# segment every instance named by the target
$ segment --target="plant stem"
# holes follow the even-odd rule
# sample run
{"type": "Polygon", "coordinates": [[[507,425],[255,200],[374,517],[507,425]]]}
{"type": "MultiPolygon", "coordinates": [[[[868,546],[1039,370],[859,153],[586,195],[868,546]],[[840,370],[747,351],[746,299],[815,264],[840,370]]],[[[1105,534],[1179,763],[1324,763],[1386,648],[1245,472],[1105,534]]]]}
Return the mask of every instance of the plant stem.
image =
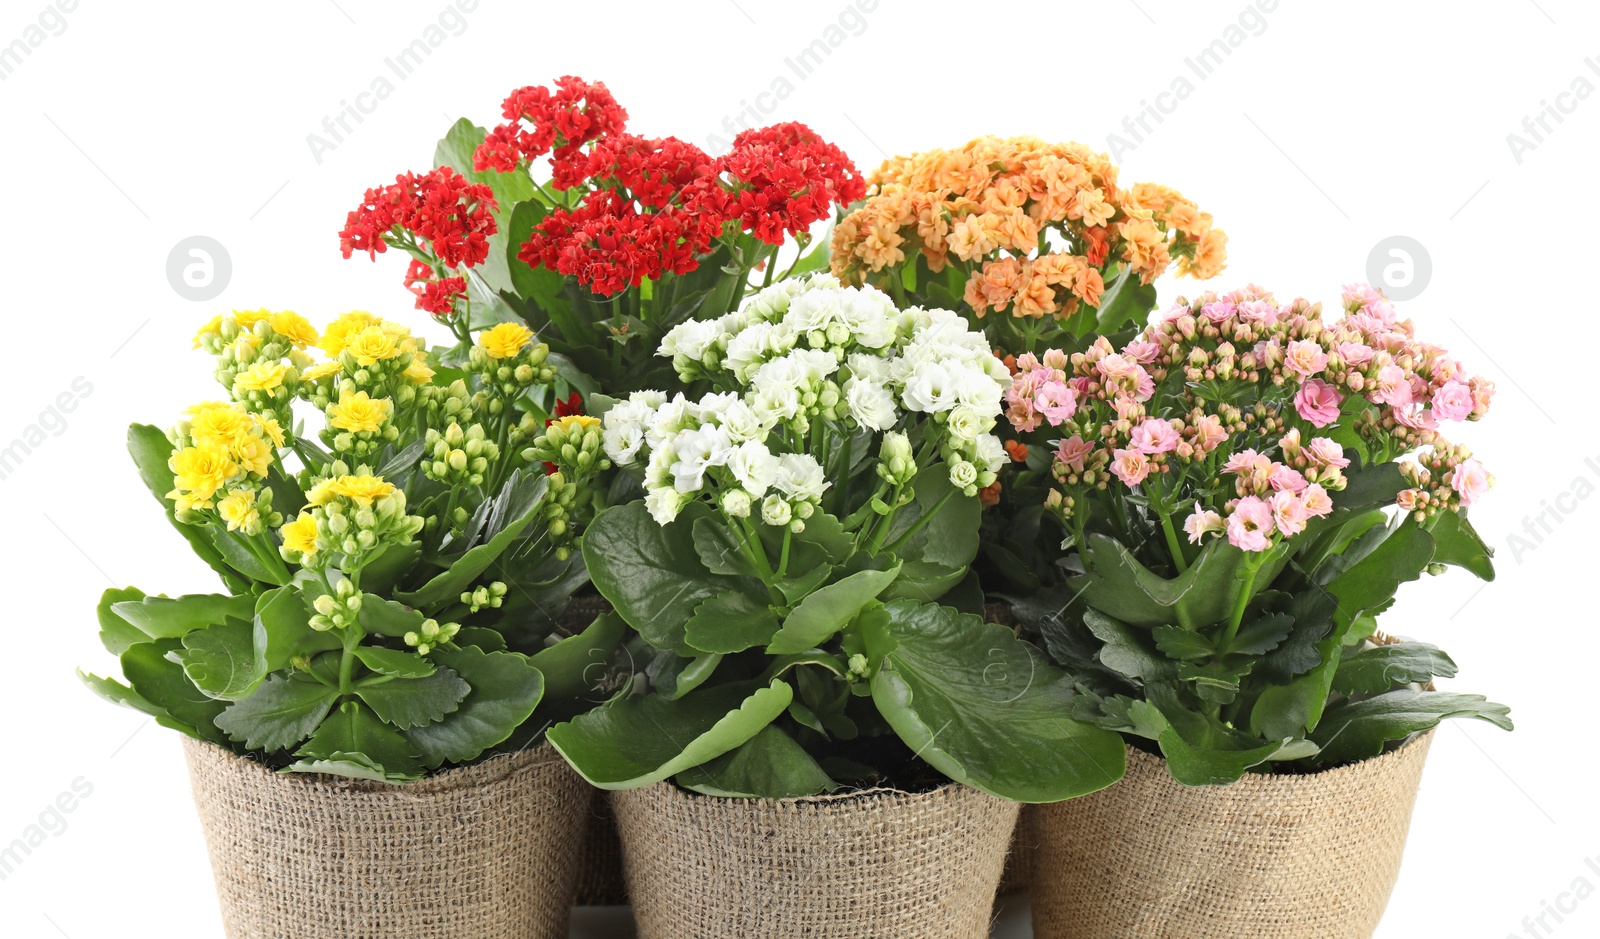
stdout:
{"type": "Polygon", "coordinates": [[[1228,627],[1218,645],[1219,650],[1229,647],[1239,631],[1246,608],[1252,596],[1256,577],[1265,559],[1265,552],[1257,552],[1246,560],[1246,567],[1241,579],[1239,593],[1235,600],[1228,627]]]}
{"type": "Polygon", "coordinates": [[[886,547],[889,552],[896,552],[907,543],[913,536],[930,522],[954,496],[957,491],[953,486],[936,502],[932,508],[920,517],[902,534],[892,543],[886,547]]]}
{"type": "Polygon", "coordinates": [[[780,579],[785,578],[789,561],[790,550],[792,538],[792,533],[790,529],[786,527],[784,532],[780,557],[779,566],[776,573],[776,578],[780,579]]]}

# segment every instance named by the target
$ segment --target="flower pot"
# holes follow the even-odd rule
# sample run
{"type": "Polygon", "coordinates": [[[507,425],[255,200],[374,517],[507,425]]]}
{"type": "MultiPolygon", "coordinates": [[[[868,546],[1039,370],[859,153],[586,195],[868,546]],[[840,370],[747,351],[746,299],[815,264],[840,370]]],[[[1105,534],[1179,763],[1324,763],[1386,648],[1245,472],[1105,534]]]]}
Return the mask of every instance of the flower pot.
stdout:
{"type": "Polygon", "coordinates": [[[319,775],[284,775],[204,742],[184,741],[193,792],[206,839],[228,939],[378,939],[566,939],[576,873],[574,865],[591,796],[587,786],[548,745],[401,786],[319,775]]]}
{"type": "Polygon", "coordinates": [[[1032,884],[1037,843],[1037,828],[1035,820],[1038,805],[1022,805],[1007,856],[1003,874],[998,890],[999,896],[1010,896],[1028,891],[1032,884]]]}
{"type": "Polygon", "coordinates": [[[582,906],[601,906],[624,905],[628,900],[622,865],[622,849],[607,792],[596,789],[585,822],[584,840],[577,861],[578,870],[575,904],[582,906]]]}
{"type": "Polygon", "coordinates": [[[1188,788],[1171,779],[1163,760],[1130,748],[1126,778],[1105,791],[1036,809],[1037,842],[1032,889],[1034,935],[1044,939],[1370,939],[1384,911],[1396,880],[1432,732],[1392,752],[1368,761],[1312,774],[1252,774],[1229,786],[1188,788]]]}
{"type": "Polygon", "coordinates": [[[703,937],[846,939],[981,939],[988,936],[991,909],[1018,806],[954,783],[921,795],[880,789],[846,795],[782,800],[729,799],[700,796],[664,783],[641,789],[612,794],[624,851],[624,867],[641,939],[685,939],[703,937]]]}

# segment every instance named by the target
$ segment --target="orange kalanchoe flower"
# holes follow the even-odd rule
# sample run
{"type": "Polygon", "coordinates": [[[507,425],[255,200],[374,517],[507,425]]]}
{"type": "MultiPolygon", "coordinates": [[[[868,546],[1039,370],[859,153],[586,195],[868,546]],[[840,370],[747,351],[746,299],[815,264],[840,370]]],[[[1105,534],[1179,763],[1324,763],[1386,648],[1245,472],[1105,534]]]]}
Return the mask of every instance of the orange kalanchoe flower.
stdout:
{"type": "Polygon", "coordinates": [[[983,137],[956,149],[936,149],[888,160],[871,176],[868,200],[839,224],[833,238],[832,267],[841,279],[893,289],[919,282],[916,272],[904,269],[922,259],[927,274],[938,275],[950,300],[962,300],[981,318],[991,309],[1018,317],[1067,319],[1083,307],[1098,308],[1110,281],[1127,269],[1147,286],[1176,262],[1178,273],[1203,279],[1215,276],[1225,265],[1227,239],[1209,215],[1171,188],[1143,182],[1125,190],[1117,184],[1117,169],[1106,156],[1077,143],[1051,143],[1032,137],[983,137]]]}

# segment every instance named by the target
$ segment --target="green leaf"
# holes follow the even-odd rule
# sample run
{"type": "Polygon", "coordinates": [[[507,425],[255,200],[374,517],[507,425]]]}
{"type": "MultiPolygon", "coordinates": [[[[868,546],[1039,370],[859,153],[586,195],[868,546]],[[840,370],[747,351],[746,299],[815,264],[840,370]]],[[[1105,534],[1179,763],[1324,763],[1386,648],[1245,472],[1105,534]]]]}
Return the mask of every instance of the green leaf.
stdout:
{"type": "Polygon", "coordinates": [[[1322,718],[1342,645],[1350,628],[1350,623],[1336,623],[1337,601],[1323,589],[1311,584],[1292,599],[1293,624],[1285,641],[1257,661],[1255,671],[1256,679],[1271,683],[1261,692],[1252,708],[1249,721],[1251,732],[1268,739],[1281,740],[1298,737],[1316,727],[1322,718]]]}
{"type": "Polygon", "coordinates": [[[1154,647],[1154,639],[1141,634],[1120,621],[1095,609],[1087,609],[1082,619],[1091,632],[1105,644],[1098,654],[1101,664],[1123,676],[1145,682],[1169,680],[1176,678],[1176,668],[1173,662],[1162,655],[1154,647]]]}
{"type": "MultiPolygon", "coordinates": [[[[1185,573],[1167,580],[1145,568],[1124,545],[1105,535],[1091,533],[1082,549],[1087,574],[1072,579],[1073,590],[1081,590],[1085,603],[1133,626],[1175,625],[1193,630],[1228,621],[1245,569],[1247,554],[1223,540],[1212,540],[1185,573]]],[[[1289,552],[1281,549],[1269,555],[1263,562],[1254,582],[1258,591],[1270,584],[1287,561],[1289,552]]]]}
{"type": "Polygon", "coordinates": [[[886,606],[885,615],[863,618],[863,636],[877,665],[870,690],[881,714],[901,738],[923,760],[952,779],[1016,802],[1052,802],[1092,792],[1115,783],[1125,772],[1125,750],[1118,735],[1071,718],[1072,680],[1006,628],[946,607],[898,599],[886,606]]]}
{"type": "Polygon", "coordinates": [[[420,678],[429,676],[435,673],[437,667],[427,658],[414,652],[389,649],[373,646],[357,646],[353,651],[354,656],[368,668],[378,674],[399,678],[420,678]]]}
{"type": "Polygon", "coordinates": [[[584,715],[551,728],[547,738],[592,785],[609,790],[634,788],[660,781],[719,757],[748,741],[785,711],[793,699],[793,688],[779,679],[763,687],[751,683],[729,684],[702,689],[671,702],[658,695],[622,697],[584,715]]]}
{"type": "Polygon", "coordinates": [[[169,653],[169,658],[182,666],[185,673],[197,688],[211,697],[223,700],[236,700],[250,695],[259,687],[266,674],[257,667],[251,622],[232,621],[192,632],[183,637],[181,648],[169,653]]]}
{"type": "Polygon", "coordinates": [[[706,569],[715,574],[739,576],[756,576],[754,566],[736,534],[720,519],[708,514],[699,514],[692,522],[692,533],[695,552],[706,569]]]}
{"type": "MultiPolygon", "coordinates": [[[[789,604],[793,605],[812,593],[828,580],[835,570],[832,565],[820,564],[797,576],[789,576],[777,582],[777,586],[789,604]]],[[[791,562],[791,570],[796,566],[791,562]]]]}
{"type": "Polygon", "coordinates": [[[676,700],[698,688],[711,678],[725,656],[721,653],[704,653],[691,658],[686,658],[670,651],[663,651],[646,667],[646,674],[650,681],[651,690],[666,700],[676,700]]]}
{"type": "Polygon", "coordinates": [[[1380,755],[1387,744],[1432,728],[1444,719],[1471,718],[1482,720],[1509,731],[1513,726],[1506,706],[1489,702],[1482,696],[1445,692],[1433,692],[1401,689],[1358,701],[1341,703],[1330,707],[1311,738],[1323,748],[1318,763],[1331,766],[1362,761],[1380,755]]]}
{"type": "Polygon", "coordinates": [[[779,629],[779,621],[768,605],[751,597],[743,591],[727,591],[700,604],[685,625],[685,643],[703,653],[734,653],[768,643],[779,629]]]}
{"type": "Polygon", "coordinates": [[[1291,633],[1295,621],[1292,615],[1280,612],[1266,614],[1240,629],[1232,641],[1218,651],[1224,654],[1241,654],[1255,656],[1263,655],[1278,647],[1291,633]]]}
{"type": "Polygon", "coordinates": [[[335,751],[326,759],[311,758],[299,760],[283,769],[282,773],[307,773],[331,775],[394,784],[416,781],[422,777],[418,772],[389,773],[382,766],[360,753],[347,753],[335,751]]]}
{"type": "Polygon", "coordinates": [[[626,628],[625,622],[612,611],[597,617],[582,631],[550,646],[531,656],[530,661],[541,673],[545,681],[544,699],[557,702],[575,699],[589,692],[599,685],[616,654],[626,628]]]}
{"type": "Polygon", "coordinates": [[[892,544],[926,514],[938,507],[936,515],[896,552],[895,556],[908,562],[923,562],[958,573],[957,582],[977,555],[982,505],[978,498],[955,493],[946,473],[931,469],[918,474],[913,481],[914,498],[911,504],[901,509],[895,516],[884,544],[892,544]]]}
{"type": "Polygon", "coordinates": [[[455,712],[472,688],[450,668],[436,668],[430,675],[413,678],[389,678],[369,684],[359,682],[354,691],[384,722],[405,730],[432,724],[455,712]]]}
{"type": "MultiPolygon", "coordinates": [[[[354,701],[346,701],[319,725],[311,738],[295,754],[330,766],[355,762],[381,773],[386,781],[402,781],[422,778],[423,772],[417,761],[415,748],[405,736],[388,726],[364,706],[354,701]],[[352,755],[360,755],[361,761],[353,760],[352,755]]],[[[303,762],[287,768],[291,771],[306,771],[307,765],[303,762]]]]}
{"type": "Polygon", "coordinates": [[[310,610],[306,607],[305,596],[294,588],[280,588],[265,592],[256,600],[253,618],[253,643],[256,657],[255,668],[263,675],[288,667],[295,658],[308,658],[316,653],[342,648],[340,638],[331,631],[317,631],[309,626],[310,610]]]}
{"type": "Polygon", "coordinates": [[[440,666],[452,670],[467,682],[471,690],[455,711],[439,722],[408,730],[407,735],[419,752],[422,760],[431,770],[447,762],[461,764],[477,759],[484,751],[503,742],[529,718],[541,700],[544,692],[544,678],[527,657],[514,652],[484,652],[475,648],[435,649],[430,656],[440,666]]]}
{"type": "MultiPolygon", "coordinates": [[[[549,210],[539,201],[520,201],[513,207],[506,242],[506,258],[512,287],[518,296],[532,301],[542,310],[548,311],[554,305],[565,302],[561,296],[564,284],[564,275],[543,267],[531,267],[517,257],[523,244],[528,241],[536,225],[548,215],[549,210]]],[[[570,342],[576,337],[563,335],[570,342]]]]}
{"type": "Polygon", "coordinates": [[[675,780],[682,787],[707,795],[723,797],[780,799],[801,797],[836,791],[838,785],[794,739],[774,725],[767,725],[748,741],[734,750],[701,765],[679,773],[675,780]]]}
{"type": "Polygon", "coordinates": [[[181,638],[191,632],[232,620],[252,620],[256,599],[251,595],[193,594],[174,598],[160,597],[145,597],[116,601],[111,604],[111,611],[152,639],[181,638]]]}
{"type": "MultiPolygon", "coordinates": [[[[1382,536],[1381,543],[1353,564],[1341,570],[1335,565],[1336,573],[1322,584],[1338,600],[1339,608],[1335,621],[1345,628],[1363,611],[1379,606],[1392,598],[1401,583],[1417,579],[1432,560],[1435,546],[1433,538],[1408,516],[1396,529],[1376,529],[1361,537],[1350,550],[1354,552],[1363,540],[1382,536]]],[[[1330,559],[1330,563],[1348,556],[1343,555],[1330,559]]]]}
{"type": "Polygon", "coordinates": [[[161,506],[169,522],[186,540],[195,554],[216,572],[230,591],[243,594],[251,585],[227,564],[211,539],[206,527],[181,523],[176,520],[173,502],[165,496],[174,489],[174,476],[168,464],[175,450],[163,430],[147,424],[130,424],[127,436],[127,447],[143,482],[161,506]]]}
{"type": "Polygon", "coordinates": [[[1463,513],[1445,512],[1438,515],[1430,532],[1436,544],[1433,562],[1460,567],[1469,571],[1483,581],[1492,581],[1496,577],[1492,563],[1493,549],[1484,542],[1463,513]]]}
{"type": "Polygon", "coordinates": [[[524,483],[519,470],[505,486],[513,495],[508,504],[505,524],[487,541],[471,548],[450,563],[449,567],[414,592],[396,591],[395,598],[408,605],[419,608],[429,608],[442,603],[453,602],[477,580],[520,536],[537,515],[548,485],[544,476],[531,477],[532,483],[524,483]]]}
{"type": "Polygon", "coordinates": [[[503,634],[494,629],[474,626],[463,626],[458,632],[454,640],[456,644],[464,646],[472,646],[486,652],[504,651],[509,647],[503,634]]]}
{"type": "Polygon", "coordinates": [[[363,593],[361,608],[357,615],[359,625],[368,632],[394,638],[403,638],[407,633],[419,630],[425,618],[422,613],[403,604],[368,593],[363,593]]]}
{"type": "Polygon", "coordinates": [[[836,516],[818,510],[805,520],[805,529],[797,535],[793,536],[794,541],[819,547],[833,564],[844,563],[855,551],[854,535],[845,531],[842,523],[836,516]]]}
{"type": "Polygon", "coordinates": [[[213,722],[226,705],[199,691],[188,678],[181,666],[171,660],[170,655],[179,645],[175,639],[131,646],[119,659],[123,675],[135,692],[144,700],[165,712],[170,722],[157,713],[158,722],[213,742],[224,743],[226,738],[213,722]]]}
{"type": "Polygon", "coordinates": [[[797,653],[821,645],[849,624],[863,608],[881,594],[899,576],[900,564],[884,571],[865,570],[852,574],[809,595],[791,611],[765,650],[768,654],[777,655],[797,653]]]}
{"type": "Polygon", "coordinates": [[[1243,750],[1193,746],[1173,727],[1169,726],[1159,737],[1160,748],[1174,779],[1187,786],[1225,785],[1235,782],[1251,768],[1269,760],[1281,748],[1278,742],[1243,750]]]}
{"type": "Polygon", "coordinates": [[[758,582],[708,571],[696,551],[694,532],[697,520],[709,514],[710,509],[696,502],[685,509],[679,519],[666,526],[657,525],[642,502],[634,502],[601,511],[582,539],[584,559],[593,583],[602,595],[612,603],[622,618],[656,648],[694,654],[685,639],[685,625],[700,604],[728,591],[760,592],[758,582]]]}
{"type": "Polygon", "coordinates": [[[1439,677],[1448,678],[1456,676],[1457,668],[1452,659],[1438,647],[1422,642],[1403,642],[1358,650],[1346,648],[1335,673],[1332,688],[1346,695],[1374,696],[1413,683],[1425,683],[1439,677]]]}
{"type": "Polygon", "coordinates": [[[312,735],[327,716],[338,696],[338,690],[308,677],[274,674],[254,693],[230,705],[214,721],[234,741],[243,743],[252,750],[271,751],[290,748],[312,735]]]}
{"type": "Polygon", "coordinates": [[[144,598],[145,594],[136,587],[107,589],[103,594],[96,610],[100,628],[100,639],[105,649],[114,655],[120,655],[133,645],[149,641],[150,636],[114,611],[113,605],[120,602],[136,602],[144,598]]]}
{"type": "Polygon", "coordinates": [[[1218,653],[1210,641],[1200,634],[1180,627],[1168,626],[1157,626],[1150,631],[1156,646],[1161,652],[1174,659],[1208,659],[1218,653]]]}
{"type": "Polygon", "coordinates": [[[1105,334],[1115,333],[1129,326],[1142,324],[1147,314],[1156,307],[1157,295],[1154,286],[1143,284],[1130,267],[1124,266],[1101,295],[1100,303],[1095,312],[1096,333],[1105,334]]]}
{"type": "Polygon", "coordinates": [[[284,562],[274,553],[268,562],[247,547],[248,538],[241,533],[214,526],[206,528],[217,551],[230,567],[255,581],[276,586],[284,586],[290,582],[291,576],[284,562]]]}

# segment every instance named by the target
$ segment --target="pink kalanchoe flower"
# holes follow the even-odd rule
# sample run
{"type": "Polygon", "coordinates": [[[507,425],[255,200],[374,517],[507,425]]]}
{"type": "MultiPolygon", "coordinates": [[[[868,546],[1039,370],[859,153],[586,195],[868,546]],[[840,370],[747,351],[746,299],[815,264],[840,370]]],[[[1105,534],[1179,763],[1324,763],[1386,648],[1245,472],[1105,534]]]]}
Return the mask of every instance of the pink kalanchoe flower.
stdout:
{"type": "Polygon", "coordinates": [[[1248,472],[1250,468],[1261,455],[1254,449],[1244,449],[1231,454],[1222,468],[1225,473],[1242,474],[1248,472]]]}
{"type": "Polygon", "coordinates": [[[1275,527],[1286,536],[1293,536],[1305,530],[1309,515],[1305,503],[1299,495],[1289,490],[1282,490],[1275,493],[1270,502],[1275,527]]]}
{"type": "Polygon", "coordinates": [[[1237,312],[1240,319],[1246,322],[1270,325],[1276,322],[1278,315],[1278,310],[1269,302],[1262,300],[1250,300],[1238,305],[1237,312]]]}
{"type": "Polygon", "coordinates": [[[1308,378],[1321,372],[1327,367],[1328,357],[1321,345],[1311,340],[1297,340],[1290,343],[1284,357],[1285,367],[1303,378],[1308,378]]]}
{"type": "Polygon", "coordinates": [[[1207,510],[1197,501],[1193,512],[1184,523],[1184,529],[1188,536],[1189,541],[1193,544],[1199,544],[1206,534],[1223,531],[1227,526],[1221,515],[1214,511],[1207,510]]]}
{"type": "Polygon", "coordinates": [[[1351,342],[1343,342],[1338,345],[1336,350],[1341,359],[1351,368],[1360,369],[1365,367],[1377,352],[1366,344],[1351,342]]]}
{"type": "Polygon", "coordinates": [[[1230,435],[1223,427],[1220,417],[1208,414],[1202,416],[1196,423],[1196,430],[1195,445],[1203,450],[1209,451],[1214,449],[1230,435]]]}
{"type": "Polygon", "coordinates": [[[1132,373],[1137,364],[1121,354],[1113,352],[1103,356],[1095,363],[1095,369],[1106,381],[1115,381],[1132,373]]]}
{"type": "Polygon", "coordinates": [[[1136,341],[1128,344],[1123,351],[1123,355],[1132,359],[1142,365],[1149,365],[1160,355],[1161,349],[1157,343],[1146,341],[1136,341]]]}
{"type": "Polygon", "coordinates": [[[1150,471],[1150,464],[1145,455],[1134,450],[1124,449],[1116,449],[1113,454],[1111,470],[1124,484],[1130,487],[1137,485],[1147,477],[1150,471]]]}
{"type": "Polygon", "coordinates": [[[1322,485],[1313,483],[1306,487],[1304,491],[1299,494],[1300,499],[1305,508],[1308,515],[1312,517],[1323,517],[1331,514],[1334,508],[1331,497],[1322,485]]]}
{"type": "Polygon", "coordinates": [[[1458,464],[1447,478],[1448,484],[1458,495],[1463,506],[1470,506],[1486,492],[1492,484],[1491,477],[1476,459],[1467,459],[1458,464]]]}
{"type": "Polygon", "coordinates": [[[1073,417],[1077,408],[1077,393],[1062,382],[1052,380],[1045,383],[1039,387],[1034,396],[1033,406],[1041,413],[1051,426],[1057,426],[1073,417]]]}
{"type": "Polygon", "coordinates": [[[1396,422],[1404,426],[1418,430],[1436,430],[1438,425],[1431,411],[1418,407],[1406,407],[1402,408],[1390,408],[1389,412],[1396,422]]]}
{"type": "Polygon", "coordinates": [[[1283,492],[1297,493],[1306,488],[1308,484],[1303,474],[1293,468],[1281,463],[1273,463],[1268,476],[1268,483],[1274,491],[1283,492]]]}
{"type": "Polygon", "coordinates": [[[1350,460],[1344,457],[1342,448],[1334,440],[1324,437],[1315,437],[1305,449],[1310,459],[1315,466],[1343,469],[1350,465],[1350,460]]]}
{"type": "Polygon", "coordinates": [[[1131,446],[1143,454],[1152,455],[1169,452],[1177,446],[1181,439],[1177,431],[1173,429],[1169,422],[1155,418],[1148,418],[1135,427],[1131,435],[1131,446]]]}
{"type": "Polygon", "coordinates": [[[1348,309],[1358,309],[1365,306],[1369,302],[1383,299],[1381,294],[1369,284],[1359,283],[1353,283],[1342,286],[1342,299],[1344,306],[1348,309]]]}
{"type": "Polygon", "coordinates": [[[1400,409],[1413,401],[1413,391],[1410,374],[1398,365],[1389,364],[1382,367],[1378,373],[1374,389],[1369,395],[1369,399],[1377,403],[1387,404],[1400,409]]]}
{"type": "Polygon", "coordinates": [[[1432,412],[1437,418],[1454,421],[1464,420],[1471,414],[1475,404],[1472,389],[1466,383],[1456,380],[1449,380],[1434,392],[1431,401],[1432,412]]]}
{"type": "Polygon", "coordinates": [[[1219,323],[1226,320],[1235,313],[1236,307],[1234,303],[1224,300],[1218,300],[1204,305],[1201,311],[1204,316],[1213,323],[1219,323]]]}
{"type": "Polygon", "coordinates": [[[1270,536],[1273,532],[1275,524],[1271,507],[1260,498],[1249,496],[1240,500],[1227,520],[1227,535],[1230,543],[1242,550],[1255,552],[1264,551],[1270,546],[1270,536]]]}
{"type": "Polygon", "coordinates": [[[1419,491],[1416,489],[1406,489],[1397,494],[1396,499],[1396,505],[1405,511],[1410,512],[1416,507],[1416,502],[1419,491]]]}
{"type": "Polygon", "coordinates": [[[1318,428],[1327,426],[1337,419],[1344,396],[1330,384],[1314,378],[1306,381],[1296,395],[1294,401],[1296,409],[1300,416],[1318,428]]]}
{"type": "Polygon", "coordinates": [[[1084,472],[1086,459],[1094,452],[1094,446],[1086,442],[1078,435],[1058,441],[1055,455],[1058,460],[1076,473],[1084,472]]]}

